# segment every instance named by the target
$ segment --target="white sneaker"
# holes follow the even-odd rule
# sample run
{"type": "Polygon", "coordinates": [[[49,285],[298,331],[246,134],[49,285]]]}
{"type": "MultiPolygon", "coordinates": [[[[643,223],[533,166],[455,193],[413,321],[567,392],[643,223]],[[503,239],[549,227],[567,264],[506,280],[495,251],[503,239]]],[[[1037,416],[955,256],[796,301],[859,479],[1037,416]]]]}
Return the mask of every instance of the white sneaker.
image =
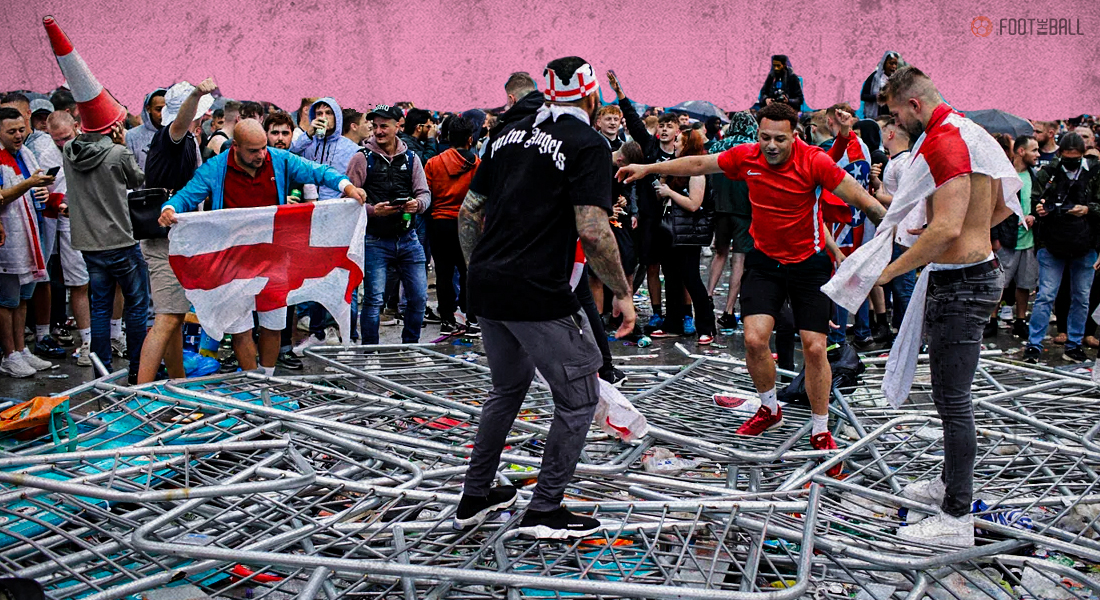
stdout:
{"type": "Polygon", "coordinates": [[[22,356],[25,363],[37,371],[50,370],[54,365],[54,364],[38,357],[32,354],[26,346],[22,352],[22,356]]]}
{"type": "Polygon", "coordinates": [[[80,346],[77,354],[76,363],[78,366],[87,367],[92,366],[92,362],[90,358],[90,343],[85,343],[80,346]]]}
{"type": "Polygon", "coordinates": [[[14,352],[0,362],[0,371],[12,377],[19,378],[33,377],[37,371],[23,360],[23,354],[14,352]]]}
{"type": "Polygon", "coordinates": [[[954,517],[941,512],[918,523],[898,528],[898,538],[919,543],[959,547],[974,547],[974,526],[973,515],[967,514],[961,517],[954,517]]]}
{"type": "Polygon", "coordinates": [[[1014,317],[1014,312],[1013,307],[1005,305],[1000,308],[998,316],[1000,320],[1007,321],[1012,321],[1014,317]]]}
{"type": "Polygon", "coordinates": [[[325,337],[324,344],[331,346],[336,346],[341,344],[341,342],[339,334],[339,330],[335,327],[328,327],[325,331],[325,337]]]}
{"type": "Polygon", "coordinates": [[[303,356],[305,351],[313,346],[322,345],[326,342],[319,339],[314,335],[310,335],[304,339],[291,350],[295,355],[300,357],[303,356]]]}
{"type": "Polygon", "coordinates": [[[307,315],[298,319],[297,325],[297,329],[304,332],[310,332],[310,317],[307,315]]]}
{"type": "Polygon", "coordinates": [[[920,481],[907,485],[901,492],[902,497],[913,501],[938,507],[941,505],[945,496],[945,485],[941,478],[936,477],[932,479],[920,481]]]}
{"type": "Polygon", "coordinates": [[[124,337],[118,338],[112,338],[111,342],[112,350],[116,356],[121,358],[125,357],[127,349],[126,341],[124,337]]]}

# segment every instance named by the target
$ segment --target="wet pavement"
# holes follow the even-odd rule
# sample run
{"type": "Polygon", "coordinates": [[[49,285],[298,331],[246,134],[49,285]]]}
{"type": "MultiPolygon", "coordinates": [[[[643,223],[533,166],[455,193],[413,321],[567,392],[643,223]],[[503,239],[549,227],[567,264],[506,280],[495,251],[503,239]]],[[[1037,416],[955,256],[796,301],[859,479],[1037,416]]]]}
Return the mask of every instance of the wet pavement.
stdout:
{"type": "MultiPolygon", "coordinates": [[[[743,331],[739,326],[737,330],[721,330],[710,346],[697,345],[695,336],[685,336],[652,340],[651,345],[643,348],[634,343],[611,339],[609,343],[616,366],[686,365],[693,361],[678,346],[690,353],[708,356],[728,356],[739,359],[745,358],[743,331]]],[[[57,394],[94,378],[93,369],[78,367],[73,357],[53,361],[57,365],[53,370],[41,372],[33,378],[21,379],[0,376],[0,396],[23,401],[38,396],[57,394]]],[[[471,357],[470,352],[480,355],[479,364],[485,364],[484,351],[479,338],[452,337],[438,344],[438,349],[447,355],[471,357]]],[[[984,339],[984,349],[1001,350],[1013,356],[1022,349],[1022,341],[1012,336],[1007,324],[1003,323],[996,336],[984,339]]],[[[1045,345],[1042,363],[1053,367],[1070,367],[1073,363],[1062,358],[1061,346],[1050,343],[1049,338],[1045,345]]],[[[306,356],[303,371],[290,371],[280,367],[275,370],[277,375],[323,374],[326,366],[306,356]]],[[[647,324],[650,314],[648,296],[644,287],[635,298],[639,324],[647,324]]],[[[401,325],[381,326],[380,341],[384,344],[399,344],[401,340],[401,325]]],[[[440,337],[439,324],[425,324],[421,336],[422,342],[430,342],[440,337]]],[[[714,301],[715,306],[724,306],[728,286],[722,282],[716,290],[714,301]]],[[[881,344],[863,353],[872,356],[883,354],[885,350],[881,344]]],[[[428,306],[436,307],[434,283],[429,289],[428,306]]],[[[800,346],[796,345],[795,358],[796,369],[801,367],[802,362],[800,346]]],[[[117,370],[126,366],[125,359],[114,358],[113,368],[117,370]]],[[[307,334],[302,331],[296,331],[294,336],[295,344],[307,334]]],[[[1091,361],[1095,356],[1096,350],[1085,349],[1091,361]]],[[[223,348],[220,356],[226,359],[232,352],[223,348]]],[[[429,277],[429,282],[434,282],[434,275],[429,277]]],[[[71,353],[73,348],[66,348],[71,353]]]]}

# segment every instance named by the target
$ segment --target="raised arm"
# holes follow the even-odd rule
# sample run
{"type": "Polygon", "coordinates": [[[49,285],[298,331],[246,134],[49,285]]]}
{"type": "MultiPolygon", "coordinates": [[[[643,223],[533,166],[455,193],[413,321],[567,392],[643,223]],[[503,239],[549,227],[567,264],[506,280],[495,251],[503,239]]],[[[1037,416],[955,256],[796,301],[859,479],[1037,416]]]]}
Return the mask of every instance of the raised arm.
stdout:
{"type": "Polygon", "coordinates": [[[199,101],[203,96],[212,92],[216,89],[216,84],[212,78],[207,78],[194,88],[190,94],[183,102],[175,119],[169,126],[169,132],[173,141],[178,142],[183,139],[195,118],[199,101]]]}
{"type": "Polygon", "coordinates": [[[617,244],[608,220],[608,214],[602,207],[587,205],[574,206],[577,230],[589,266],[599,279],[614,291],[613,313],[616,317],[621,313],[623,317],[623,322],[616,333],[616,337],[624,337],[633,331],[635,320],[632,287],[623,270],[617,244]]]}

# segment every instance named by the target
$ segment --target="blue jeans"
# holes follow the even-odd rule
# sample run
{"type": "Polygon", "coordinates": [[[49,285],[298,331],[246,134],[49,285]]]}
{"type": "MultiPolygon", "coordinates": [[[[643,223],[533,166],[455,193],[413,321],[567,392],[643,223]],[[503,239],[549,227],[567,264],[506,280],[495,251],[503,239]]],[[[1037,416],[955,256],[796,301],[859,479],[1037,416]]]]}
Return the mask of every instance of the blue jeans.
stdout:
{"type": "Polygon", "coordinates": [[[110,335],[110,326],[116,285],[120,288],[124,298],[124,319],[126,324],[127,346],[129,357],[129,372],[136,377],[139,367],[139,361],[145,336],[150,302],[148,269],[138,244],[130,247],[103,251],[83,251],[90,279],[91,342],[90,348],[110,371],[112,357],[110,335]]]}
{"type": "MultiPolygon", "coordinates": [[[[916,281],[916,270],[902,274],[896,277],[885,286],[891,292],[893,307],[892,324],[895,329],[899,329],[911,298],[916,281]]],[[[892,260],[896,260],[908,249],[894,242],[892,260]]]]}
{"type": "Polygon", "coordinates": [[[1042,349],[1042,340],[1048,330],[1050,314],[1055,300],[1058,295],[1064,269],[1069,266],[1071,284],[1066,349],[1072,349],[1080,346],[1088,313],[1089,298],[1094,272],[1092,267],[1097,258],[1097,251],[1090,251],[1081,257],[1070,259],[1062,259],[1055,257],[1044,248],[1038,250],[1037,257],[1039,264],[1039,284],[1030,320],[1028,346],[1042,349]]]}
{"type": "MultiPolygon", "coordinates": [[[[870,327],[869,310],[869,301],[865,300],[856,313],[853,332],[855,340],[863,340],[872,337],[872,332],[870,327]]],[[[848,318],[850,313],[839,305],[835,305],[833,322],[839,326],[839,329],[830,331],[828,335],[828,340],[829,344],[841,344],[845,343],[848,318]]]]}
{"type": "Polygon", "coordinates": [[[367,234],[365,240],[364,277],[364,295],[362,300],[360,333],[363,345],[378,344],[380,313],[383,306],[386,283],[386,272],[388,267],[394,268],[403,286],[407,305],[404,314],[404,326],[402,332],[402,343],[418,343],[423,322],[427,291],[424,250],[420,243],[415,228],[396,238],[381,238],[367,234]]]}

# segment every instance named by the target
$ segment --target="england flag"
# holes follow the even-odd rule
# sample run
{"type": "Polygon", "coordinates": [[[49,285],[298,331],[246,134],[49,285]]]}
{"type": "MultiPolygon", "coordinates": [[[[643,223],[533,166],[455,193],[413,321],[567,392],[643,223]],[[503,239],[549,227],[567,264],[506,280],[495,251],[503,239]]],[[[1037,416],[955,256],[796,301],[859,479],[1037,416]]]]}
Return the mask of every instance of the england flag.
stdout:
{"type": "Polygon", "coordinates": [[[180,214],[169,236],[169,261],[206,333],[219,339],[228,327],[253,311],[265,312],[307,301],[315,301],[324,306],[339,324],[342,339],[350,339],[351,294],[363,279],[364,241],[367,215],[362,206],[353,199],[256,208],[221,210],[180,214]]]}

